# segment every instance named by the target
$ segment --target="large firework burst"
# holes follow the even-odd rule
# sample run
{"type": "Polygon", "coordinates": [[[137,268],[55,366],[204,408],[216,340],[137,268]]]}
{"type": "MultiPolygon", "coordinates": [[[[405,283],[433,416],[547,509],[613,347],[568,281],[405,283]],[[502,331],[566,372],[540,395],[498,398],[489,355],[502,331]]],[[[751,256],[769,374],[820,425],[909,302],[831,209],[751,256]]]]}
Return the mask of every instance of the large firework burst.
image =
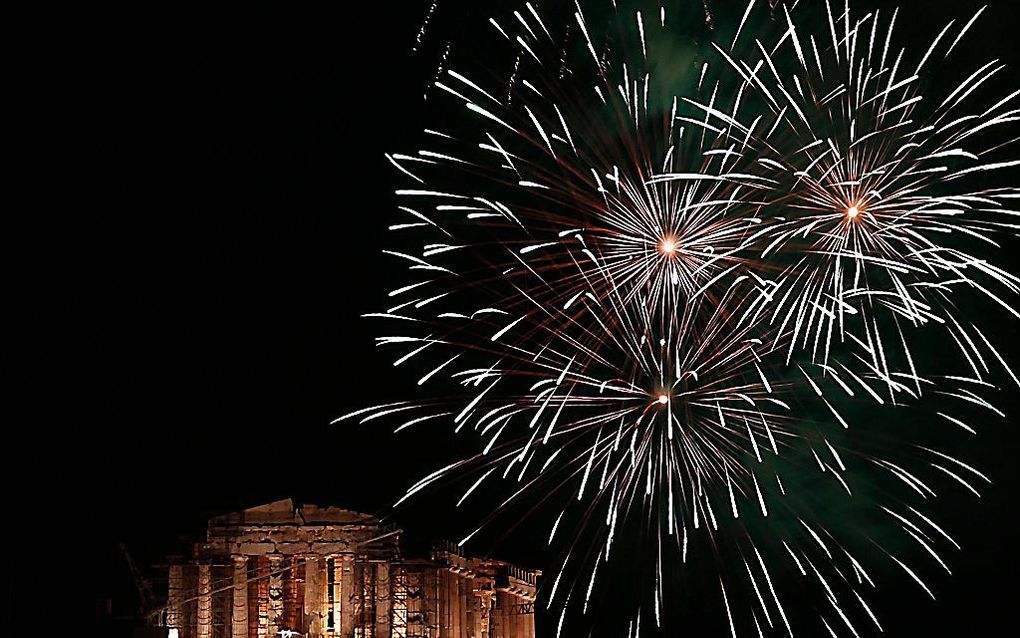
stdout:
{"type": "Polygon", "coordinates": [[[972,245],[993,247],[1010,230],[1017,189],[969,185],[974,177],[1018,164],[995,156],[1006,148],[1000,132],[1017,117],[1009,105],[1018,92],[963,113],[1000,68],[986,65],[922,114],[921,75],[936,54],[949,54],[970,30],[946,28],[909,73],[906,53],[894,52],[892,24],[827,7],[824,40],[795,18],[796,5],[748,5],[727,45],[696,49],[697,64],[663,66],[686,42],[668,28],[666,10],[642,11],[612,1],[610,16],[598,30],[579,2],[560,30],[530,3],[492,28],[513,49],[510,82],[489,84],[467,69],[444,70],[434,87],[461,115],[426,131],[427,147],[389,158],[410,183],[396,191],[407,219],[393,225],[405,246],[387,252],[406,262],[415,277],[390,293],[395,305],[376,315],[402,327],[398,335],[379,338],[379,344],[400,349],[394,365],[420,366],[419,384],[442,383],[445,398],[367,408],[343,418],[398,419],[397,430],[445,422],[480,439],[479,452],[424,477],[404,499],[450,478],[466,481],[460,499],[493,498],[494,513],[462,540],[468,542],[514,504],[525,499],[559,508],[548,542],[565,541],[562,564],[544,595],[550,607],[587,609],[619,542],[654,569],[635,601],[632,635],[644,622],[666,627],[681,605],[678,572],[704,570],[716,583],[730,632],[773,629],[792,635],[798,622],[858,632],[862,622],[882,627],[866,601],[871,568],[883,556],[930,594],[922,571],[906,565],[907,542],[948,570],[938,544],[956,544],[923,508],[942,479],[974,492],[978,470],[935,447],[941,435],[909,424],[937,422],[958,433],[973,433],[960,405],[999,412],[983,398],[994,361],[1013,376],[1000,353],[952,299],[964,287],[1017,314],[993,285],[1013,294],[1020,280],[974,252],[972,245]],[[943,326],[958,345],[959,361],[941,361],[940,376],[925,373],[908,343],[930,324],[943,326]],[[820,610],[809,622],[783,604],[784,589],[802,578],[818,583],[820,610]],[[773,43],[746,34],[756,11],[771,11],[783,29],[773,43]],[[849,521],[870,519],[899,533],[897,542],[849,521]]]}

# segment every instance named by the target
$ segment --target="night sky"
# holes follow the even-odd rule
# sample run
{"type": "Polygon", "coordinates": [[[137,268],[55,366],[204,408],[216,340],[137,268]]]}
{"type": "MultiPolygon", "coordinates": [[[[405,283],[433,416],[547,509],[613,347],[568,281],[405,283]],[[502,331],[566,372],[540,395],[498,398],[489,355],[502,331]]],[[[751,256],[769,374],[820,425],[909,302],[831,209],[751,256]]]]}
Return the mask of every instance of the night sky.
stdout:
{"type": "MultiPolygon", "coordinates": [[[[59,14],[56,8],[23,10],[9,21],[16,48],[6,101],[15,105],[14,183],[26,192],[7,212],[15,227],[4,237],[14,258],[13,407],[6,428],[7,543],[5,635],[49,635],[58,628],[93,627],[95,601],[109,597],[129,612],[134,589],[116,543],[123,541],[143,568],[181,550],[181,536],[200,534],[211,515],[286,497],[381,513],[416,479],[450,456],[446,430],[394,437],[387,428],[330,427],[330,420],[352,409],[417,393],[414,374],[394,369],[372,343],[377,325],[357,317],[384,307],[385,292],[402,280],[398,264],[382,255],[399,180],[382,153],[417,149],[423,93],[444,42],[481,29],[490,9],[511,2],[441,2],[425,48],[415,56],[411,48],[430,1],[335,2],[332,9],[280,2],[188,3],[102,3],[59,14]]],[[[965,551],[951,556],[954,575],[932,582],[938,602],[900,581],[881,592],[884,625],[889,636],[1000,635],[1014,622],[1017,591],[1018,398],[999,399],[1009,416],[980,428],[986,451],[980,467],[996,480],[980,500],[965,500],[941,513],[965,551]]],[[[985,44],[961,57],[967,69],[996,56],[1009,64],[1010,91],[1020,86],[1020,11],[1015,0],[985,0],[990,6],[969,41],[985,44]]],[[[983,1],[941,0],[918,3],[904,0],[902,37],[936,34],[948,15],[967,19],[983,1]]],[[[395,517],[421,539],[438,539],[464,530],[446,497],[395,517]]],[[[484,550],[551,571],[527,530],[484,550]]],[[[1018,331],[1002,312],[999,340],[1014,343],[1018,331]]],[[[742,1],[716,3],[716,12],[743,10],[742,1]]],[[[1005,348],[1020,364],[1020,345],[1005,348]]],[[[553,635],[542,617],[539,635],[553,635]]]]}

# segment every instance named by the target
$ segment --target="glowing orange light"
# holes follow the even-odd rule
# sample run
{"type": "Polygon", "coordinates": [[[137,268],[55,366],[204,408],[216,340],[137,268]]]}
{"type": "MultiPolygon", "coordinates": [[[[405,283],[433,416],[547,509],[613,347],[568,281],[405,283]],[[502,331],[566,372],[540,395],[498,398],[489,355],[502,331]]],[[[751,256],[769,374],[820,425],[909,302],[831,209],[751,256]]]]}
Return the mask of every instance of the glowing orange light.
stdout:
{"type": "Polygon", "coordinates": [[[660,405],[665,405],[669,402],[669,398],[668,395],[664,394],[660,394],[657,400],[660,405]]]}
{"type": "Polygon", "coordinates": [[[851,205],[847,210],[847,218],[851,220],[855,219],[859,216],[861,211],[856,205],[851,205]]]}
{"type": "Polygon", "coordinates": [[[661,241],[660,248],[663,253],[667,255],[673,255],[677,251],[678,247],[675,241],[668,238],[661,241]]]}

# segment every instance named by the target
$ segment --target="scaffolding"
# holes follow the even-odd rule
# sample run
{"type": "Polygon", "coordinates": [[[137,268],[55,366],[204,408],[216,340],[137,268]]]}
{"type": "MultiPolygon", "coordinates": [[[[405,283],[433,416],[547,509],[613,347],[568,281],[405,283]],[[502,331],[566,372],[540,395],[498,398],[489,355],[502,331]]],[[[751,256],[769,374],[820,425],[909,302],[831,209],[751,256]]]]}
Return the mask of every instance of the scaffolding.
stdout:
{"type": "Polygon", "coordinates": [[[424,562],[402,562],[391,567],[392,599],[391,619],[392,638],[432,638],[436,635],[429,623],[430,618],[429,609],[434,609],[434,605],[430,604],[425,585],[425,572],[429,564],[424,562]]]}

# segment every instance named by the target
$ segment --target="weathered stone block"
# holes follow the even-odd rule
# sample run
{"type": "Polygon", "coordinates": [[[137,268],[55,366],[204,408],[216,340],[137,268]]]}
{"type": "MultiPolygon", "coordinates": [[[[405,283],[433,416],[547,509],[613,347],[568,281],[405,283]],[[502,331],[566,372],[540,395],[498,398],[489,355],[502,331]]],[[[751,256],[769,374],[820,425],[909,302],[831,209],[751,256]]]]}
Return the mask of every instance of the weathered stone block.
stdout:
{"type": "Polygon", "coordinates": [[[317,554],[336,554],[348,551],[348,544],[344,542],[312,542],[310,545],[310,551],[317,554]]]}
{"type": "Polygon", "coordinates": [[[238,543],[236,553],[249,556],[254,555],[264,555],[276,552],[276,545],[272,543],[255,543],[247,542],[245,543],[238,543]]]}
{"type": "Polygon", "coordinates": [[[277,550],[282,554],[291,555],[305,553],[309,552],[310,544],[305,542],[286,542],[277,544],[277,550]]]}

